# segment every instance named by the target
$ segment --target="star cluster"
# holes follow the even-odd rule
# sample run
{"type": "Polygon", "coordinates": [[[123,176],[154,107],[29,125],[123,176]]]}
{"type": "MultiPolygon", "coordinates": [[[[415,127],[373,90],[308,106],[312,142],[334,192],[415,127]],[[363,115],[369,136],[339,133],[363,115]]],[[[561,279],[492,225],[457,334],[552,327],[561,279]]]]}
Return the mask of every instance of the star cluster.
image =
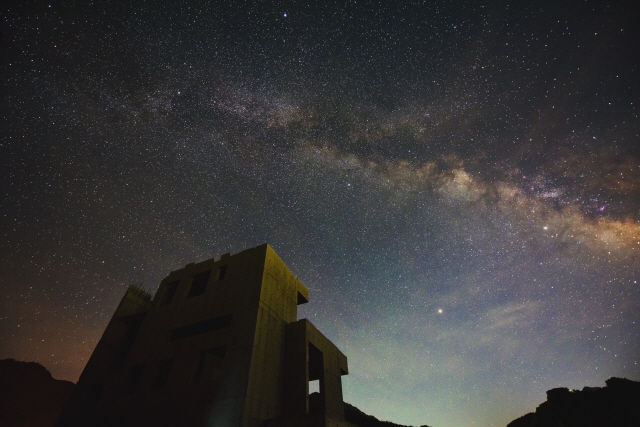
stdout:
{"type": "Polygon", "coordinates": [[[167,2],[144,4],[11,2],[3,12],[3,100],[0,154],[2,169],[0,356],[41,362],[58,378],[76,380],[128,284],[139,283],[153,291],[168,272],[189,263],[269,242],[311,292],[311,302],[299,309],[349,357],[350,373],[343,381],[345,400],[376,417],[404,424],[444,426],[501,426],[536,407],[551,387],[601,386],[611,375],[640,380],[640,148],[638,119],[640,39],[632,2],[593,2],[506,4],[475,2],[262,2],[167,2]]]}

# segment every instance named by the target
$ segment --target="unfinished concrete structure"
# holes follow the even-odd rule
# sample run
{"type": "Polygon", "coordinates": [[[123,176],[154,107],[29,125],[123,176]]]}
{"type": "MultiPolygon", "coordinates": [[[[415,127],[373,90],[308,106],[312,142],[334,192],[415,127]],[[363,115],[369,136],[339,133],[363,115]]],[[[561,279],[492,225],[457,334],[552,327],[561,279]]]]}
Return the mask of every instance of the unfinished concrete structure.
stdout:
{"type": "Polygon", "coordinates": [[[82,426],[202,426],[247,427],[352,426],[344,420],[341,376],[348,373],[347,358],[306,319],[297,320],[297,305],[308,302],[309,291],[290,271],[268,244],[238,253],[187,265],[181,270],[171,272],[161,283],[155,297],[137,287],[130,287],[119,305],[81,376],[71,399],[57,423],[57,427],[82,426]],[[319,380],[320,388],[319,403],[309,406],[309,381],[319,380]]]}

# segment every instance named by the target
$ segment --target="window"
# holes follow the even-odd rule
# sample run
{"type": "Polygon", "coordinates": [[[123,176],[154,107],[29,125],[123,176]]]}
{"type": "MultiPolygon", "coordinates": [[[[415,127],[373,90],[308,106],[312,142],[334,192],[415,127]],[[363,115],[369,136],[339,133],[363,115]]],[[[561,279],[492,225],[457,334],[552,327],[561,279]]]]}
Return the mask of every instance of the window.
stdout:
{"type": "Polygon", "coordinates": [[[299,292],[297,292],[297,305],[299,305],[304,304],[309,302],[307,298],[299,292]]]}
{"type": "Polygon", "coordinates": [[[218,272],[217,281],[220,281],[224,279],[226,275],[228,265],[224,265],[220,267],[219,266],[218,272]]]}
{"type": "Polygon", "coordinates": [[[322,379],[324,374],[324,370],[323,353],[317,347],[310,343],[308,345],[309,349],[308,364],[309,376],[309,380],[313,381],[322,379]]]}
{"type": "Polygon", "coordinates": [[[174,281],[167,284],[165,292],[162,299],[161,304],[170,304],[172,301],[176,293],[179,283],[179,281],[174,281]]]}
{"type": "Polygon", "coordinates": [[[100,383],[98,384],[90,384],[87,388],[85,395],[86,400],[89,401],[93,401],[98,400],[101,396],[105,387],[105,383],[100,383]]]}
{"type": "Polygon", "coordinates": [[[127,383],[126,388],[127,393],[134,394],[138,390],[144,369],[145,365],[143,364],[132,365],[127,383]]]}
{"type": "Polygon", "coordinates": [[[324,396],[325,388],[324,381],[324,366],[323,353],[316,347],[312,343],[308,343],[308,360],[309,390],[310,394],[309,401],[309,412],[324,412],[325,399],[324,396]],[[313,384],[317,382],[317,386],[313,384]],[[313,394],[315,392],[318,394],[313,394]]]}
{"type": "Polygon", "coordinates": [[[199,383],[204,383],[217,380],[222,375],[222,369],[223,359],[226,351],[226,347],[218,347],[202,351],[199,353],[199,359],[194,379],[194,382],[199,383]]]}
{"type": "Polygon", "coordinates": [[[192,297],[204,294],[209,278],[211,272],[210,270],[203,273],[198,274],[193,276],[193,280],[187,297],[192,297]]]}
{"type": "Polygon", "coordinates": [[[160,362],[159,368],[155,375],[151,386],[155,389],[159,389],[165,386],[169,377],[169,374],[171,370],[173,359],[165,359],[160,362]]]}
{"type": "Polygon", "coordinates": [[[121,317],[121,318],[116,319],[126,325],[126,333],[119,342],[114,357],[111,362],[110,369],[119,370],[123,367],[126,359],[137,337],[142,324],[146,316],[146,312],[121,317]]]}
{"type": "Polygon", "coordinates": [[[232,322],[232,314],[222,316],[206,320],[174,329],[171,333],[170,340],[172,341],[178,339],[186,338],[197,335],[229,327],[232,322]]]}

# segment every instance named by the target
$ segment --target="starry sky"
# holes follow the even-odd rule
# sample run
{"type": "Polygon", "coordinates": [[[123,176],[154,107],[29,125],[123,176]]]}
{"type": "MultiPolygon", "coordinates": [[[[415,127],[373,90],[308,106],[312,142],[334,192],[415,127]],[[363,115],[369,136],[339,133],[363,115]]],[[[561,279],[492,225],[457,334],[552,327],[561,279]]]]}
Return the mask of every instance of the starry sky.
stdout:
{"type": "Polygon", "coordinates": [[[308,2],[262,1],[211,2],[8,2],[2,9],[2,79],[0,277],[0,357],[41,362],[57,378],[76,381],[128,284],[139,283],[154,293],[162,277],[186,264],[269,242],[293,272],[310,289],[311,301],[299,309],[349,357],[350,374],[343,378],[344,399],[378,418],[405,424],[441,427],[500,426],[536,408],[551,387],[602,386],[611,375],[640,381],[640,153],[638,106],[640,99],[638,14],[634,2],[366,1],[308,2]]]}

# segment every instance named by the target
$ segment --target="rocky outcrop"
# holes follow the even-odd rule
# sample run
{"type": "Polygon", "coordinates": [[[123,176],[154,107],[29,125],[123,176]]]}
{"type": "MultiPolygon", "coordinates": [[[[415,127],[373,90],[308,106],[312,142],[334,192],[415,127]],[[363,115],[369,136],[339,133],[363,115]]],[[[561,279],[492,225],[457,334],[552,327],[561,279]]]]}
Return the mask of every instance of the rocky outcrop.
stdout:
{"type": "MultiPolygon", "coordinates": [[[[411,427],[393,423],[389,421],[379,421],[376,417],[367,414],[363,412],[356,407],[346,402],[345,403],[345,419],[350,422],[360,427],[411,427]]],[[[424,425],[420,427],[428,427],[430,426],[424,425]]]]}
{"type": "MultiPolygon", "coordinates": [[[[11,359],[0,360],[0,412],[2,420],[0,425],[8,427],[52,427],[70,396],[74,386],[72,382],[54,379],[46,368],[36,362],[22,362],[11,359]]],[[[411,427],[393,423],[388,421],[381,421],[373,416],[366,414],[354,406],[345,402],[345,419],[359,427],[411,427]]],[[[310,396],[310,404],[312,408],[319,405],[319,396],[316,392],[310,396]]],[[[425,425],[420,427],[429,427],[425,425]]]]}
{"type": "MultiPolygon", "coordinates": [[[[410,426],[401,425],[386,421],[381,421],[371,415],[366,414],[356,407],[344,401],[344,410],[345,420],[359,427],[412,427],[410,426]]],[[[314,412],[315,408],[319,407],[320,403],[320,397],[319,393],[315,392],[309,396],[309,402],[310,412],[314,412]]],[[[428,427],[430,426],[424,425],[420,427],[428,427]]]]}
{"type": "Polygon", "coordinates": [[[527,414],[509,423],[507,427],[594,427],[598,426],[621,427],[640,426],[640,382],[615,377],[606,380],[606,387],[586,387],[581,390],[570,390],[566,388],[555,388],[547,391],[547,401],[538,406],[535,412],[527,414]]]}
{"type": "Polygon", "coordinates": [[[11,359],[0,360],[0,412],[2,420],[0,424],[9,427],[46,427],[53,426],[64,405],[69,398],[74,386],[72,382],[54,379],[46,368],[35,362],[22,362],[11,359]]]}

